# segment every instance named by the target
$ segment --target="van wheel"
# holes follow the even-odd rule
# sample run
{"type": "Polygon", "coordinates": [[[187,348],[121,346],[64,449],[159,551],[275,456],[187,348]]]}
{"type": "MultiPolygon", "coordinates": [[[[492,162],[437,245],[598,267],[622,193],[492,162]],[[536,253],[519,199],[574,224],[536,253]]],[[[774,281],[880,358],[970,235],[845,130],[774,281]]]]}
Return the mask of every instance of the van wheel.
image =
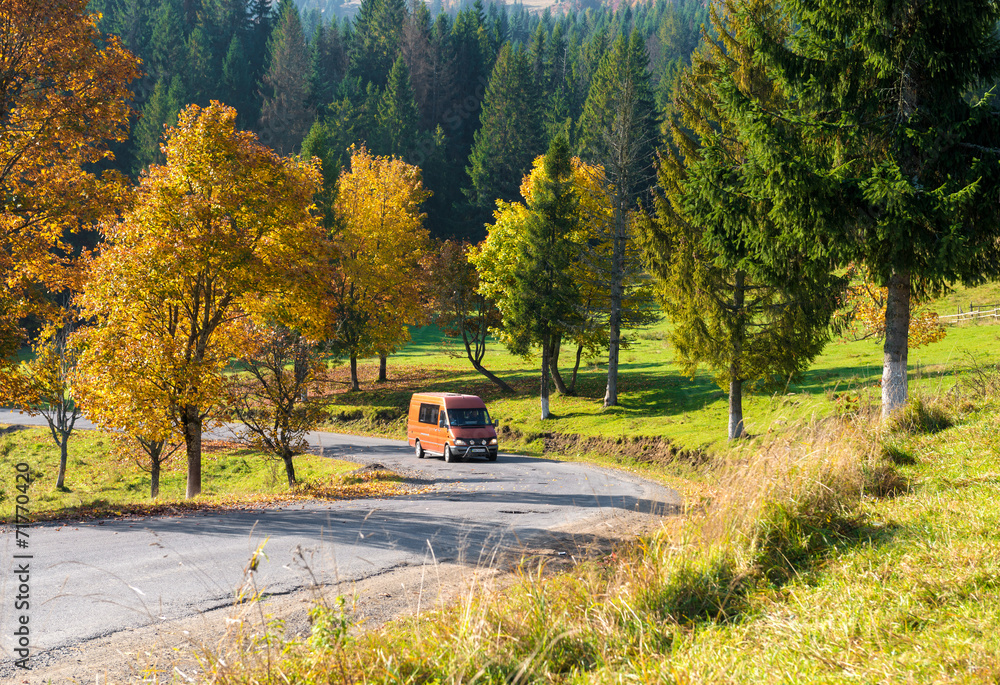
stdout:
{"type": "Polygon", "coordinates": [[[444,447],[444,460],[448,463],[453,463],[459,461],[458,457],[452,451],[449,445],[446,444],[444,447]]]}
{"type": "Polygon", "coordinates": [[[497,461],[498,455],[498,454],[493,453],[489,453],[488,456],[488,461],[497,461]]]}
{"type": "Polygon", "coordinates": [[[418,459],[424,459],[425,453],[419,440],[415,440],[414,447],[415,454],[418,459]]]}

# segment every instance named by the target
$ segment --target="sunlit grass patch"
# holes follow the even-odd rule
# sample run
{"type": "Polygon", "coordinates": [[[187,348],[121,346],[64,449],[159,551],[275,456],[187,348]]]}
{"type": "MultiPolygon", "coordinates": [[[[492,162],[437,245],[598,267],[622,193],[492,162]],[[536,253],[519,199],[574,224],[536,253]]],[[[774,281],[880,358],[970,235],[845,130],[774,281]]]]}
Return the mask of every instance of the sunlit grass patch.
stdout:
{"type": "Polygon", "coordinates": [[[283,501],[318,499],[346,499],[389,496],[399,493],[403,487],[401,479],[391,472],[351,473],[359,467],[354,463],[305,454],[295,457],[297,486],[289,490],[282,462],[234,443],[205,442],[202,461],[203,493],[191,500],[185,499],[186,459],[182,448],[166,465],[161,475],[160,496],[155,500],[150,498],[150,476],[137,465],[113,455],[111,438],[103,433],[79,431],[70,437],[65,491],[54,488],[60,453],[45,429],[27,429],[0,436],[0,477],[6,485],[0,491],[0,522],[8,521],[13,517],[15,503],[14,476],[16,463],[27,463],[32,475],[28,506],[33,520],[130,515],[149,515],[209,508],[246,508],[269,505],[283,501]]]}

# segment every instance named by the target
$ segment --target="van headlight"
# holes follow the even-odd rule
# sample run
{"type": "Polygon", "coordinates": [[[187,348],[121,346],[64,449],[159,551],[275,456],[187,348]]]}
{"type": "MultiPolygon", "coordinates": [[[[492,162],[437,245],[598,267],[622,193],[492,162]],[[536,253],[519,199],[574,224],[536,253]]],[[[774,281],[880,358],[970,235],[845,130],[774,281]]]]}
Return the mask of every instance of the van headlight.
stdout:
{"type": "Polygon", "coordinates": [[[453,441],[456,446],[465,446],[467,445],[467,441],[461,439],[457,439],[453,441]]]}
{"type": "Polygon", "coordinates": [[[497,445],[498,443],[498,442],[497,438],[493,438],[489,440],[489,445],[497,445]]]}

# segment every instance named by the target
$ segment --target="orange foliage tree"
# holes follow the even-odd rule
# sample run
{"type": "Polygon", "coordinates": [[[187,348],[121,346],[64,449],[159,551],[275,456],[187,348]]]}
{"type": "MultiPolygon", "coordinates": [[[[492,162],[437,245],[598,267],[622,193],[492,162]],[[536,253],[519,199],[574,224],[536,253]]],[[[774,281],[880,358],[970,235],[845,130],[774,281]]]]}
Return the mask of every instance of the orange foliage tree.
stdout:
{"type": "Polygon", "coordinates": [[[201,492],[201,439],[203,423],[223,396],[223,371],[232,357],[239,357],[246,347],[246,320],[293,322],[315,289],[324,238],[311,201],[320,180],[314,165],[291,158],[281,158],[257,141],[253,134],[235,129],[236,110],[215,102],[203,109],[192,105],[181,113],[177,126],[168,132],[163,166],[151,166],[142,178],[127,211],[119,221],[103,225],[107,242],[94,262],[82,301],[85,315],[97,321],[88,333],[81,363],[87,368],[90,406],[110,424],[140,435],[154,428],[163,437],[168,423],[184,437],[187,459],[187,498],[201,492]],[[148,404],[155,409],[152,420],[143,408],[148,404]]]}
{"type": "MultiPolygon", "coordinates": [[[[127,86],[138,74],[138,61],[112,36],[99,33],[95,16],[86,13],[87,0],[3,0],[0,4],[0,280],[0,358],[7,359],[23,339],[17,323],[19,318],[46,305],[38,295],[46,289],[58,291],[66,288],[72,265],[71,252],[63,242],[64,236],[116,207],[122,188],[119,177],[109,174],[100,179],[89,166],[112,157],[107,142],[127,139],[131,94],[127,86]]],[[[8,362],[0,375],[0,397],[9,401],[16,375],[8,362]]]]}
{"type": "Polygon", "coordinates": [[[334,267],[328,289],[331,319],[326,336],[332,349],[350,357],[352,390],[360,389],[357,373],[357,357],[376,353],[384,355],[395,351],[409,340],[408,324],[415,324],[423,315],[423,279],[420,264],[429,248],[429,233],[423,226],[425,216],[419,206],[431,193],[423,188],[420,169],[396,158],[374,157],[363,148],[352,151],[351,168],[340,175],[335,210],[338,220],[331,241],[334,267]]]}
{"type": "MultiPolygon", "coordinates": [[[[885,315],[889,288],[878,286],[866,268],[852,266],[850,270],[851,282],[845,298],[844,314],[847,318],[848,332],[856,341],[871,338],[882,341],[885,337],[885,315]]],[[[922,302],[913,296],[910,301],[910,321],[908,335],[908,347],[915,348],[941,340],[946,336],[946,331],[937,314],[921,308],[922,302]]]]}

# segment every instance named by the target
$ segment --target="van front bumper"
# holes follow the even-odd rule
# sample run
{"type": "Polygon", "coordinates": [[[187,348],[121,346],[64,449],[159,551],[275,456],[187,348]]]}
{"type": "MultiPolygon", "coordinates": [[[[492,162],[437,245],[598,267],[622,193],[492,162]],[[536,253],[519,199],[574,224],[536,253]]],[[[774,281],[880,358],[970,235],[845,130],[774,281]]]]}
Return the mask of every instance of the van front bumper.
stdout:
{"type": "Polygon", "coordinates": [[[495,459],[498,453],[498,445],[493,445],[491,446],[470,446],[464,448],[460,446],[453,448],[457,454],[460,454],[463,460],[476,456],[493,458],[495,459]]]}

